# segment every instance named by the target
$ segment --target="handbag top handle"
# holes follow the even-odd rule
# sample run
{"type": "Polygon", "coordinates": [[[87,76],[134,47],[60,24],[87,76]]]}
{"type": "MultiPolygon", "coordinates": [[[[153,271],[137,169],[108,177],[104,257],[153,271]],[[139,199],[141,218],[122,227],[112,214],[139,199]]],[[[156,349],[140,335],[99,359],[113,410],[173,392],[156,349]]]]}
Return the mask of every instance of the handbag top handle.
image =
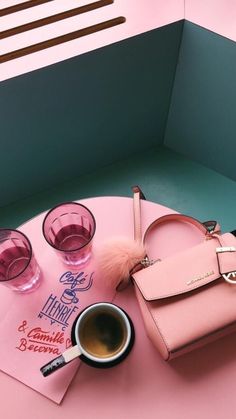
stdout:
{"type": "MultiPolygon", "coordinates": [[[[200,230],[204,235],[206,240],[215,238],[221,246],[215,248],[216,255],[218,262],[219,271],[227,283],[236,284],[236,280],[230,277],[236,278],[236,271],[234,271],[236,246],[231,244],[233,234],[225,234],[221,235],[220,226],[216,221],[207,221],[202,223],[194,218],[183,214],[175,213],[165,215],[157,219],[151,223],[145,232],[142,239],[141,214],[141,200],[145,198],[141,190],[138,186],[132,188],[134,196],[133,202],[134,216],[134,236],[135,240],[146,245],[148,235],[154,227],[169,221],[177,221],[190,223],[200,230]]],[[[148,256],[147,256],[136,265],[130,273],[131,276],[141,269],[148,267],[161,259],[153,260],[149,260],[148,256]]]]}
{"type": "MultiPolygon", "coordinates": [[[[162,216],[151,223],[145,232],[143,238],[143,244],[147,243],[147,237],[153,228],[159,225],[169,221],[176,221],[185,222],[193,225],[201,231],[206,237],[206,239],[211,238],[215,234],[220,234],[220,225],[215,221],[207,221],[202,223],[196,219],[192,217],[183,214],[173,213],[162,216]]],[[[146,199],[144,195],[139,186],[132,187],[133,193],[133,202],[134,224],[134,240],[140,243],[142,242],[142,236],[141,213],[141,201],[146,199]]]]}

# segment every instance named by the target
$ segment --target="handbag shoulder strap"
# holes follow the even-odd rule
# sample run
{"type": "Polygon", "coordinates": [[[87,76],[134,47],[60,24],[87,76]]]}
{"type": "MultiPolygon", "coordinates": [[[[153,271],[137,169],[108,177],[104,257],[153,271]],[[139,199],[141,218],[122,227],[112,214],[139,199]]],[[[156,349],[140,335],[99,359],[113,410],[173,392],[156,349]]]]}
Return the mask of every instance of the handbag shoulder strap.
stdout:
{"type": "Polygon", "coordinates": [[[141,199],[146,200],[146,199],[143,193],[139,187],[140,186],[134,186],[132,187],[133,193],[133,202],[134,230],[134,240],[140,243],[142,242],[142,235],[141,216],[141,199]]]}

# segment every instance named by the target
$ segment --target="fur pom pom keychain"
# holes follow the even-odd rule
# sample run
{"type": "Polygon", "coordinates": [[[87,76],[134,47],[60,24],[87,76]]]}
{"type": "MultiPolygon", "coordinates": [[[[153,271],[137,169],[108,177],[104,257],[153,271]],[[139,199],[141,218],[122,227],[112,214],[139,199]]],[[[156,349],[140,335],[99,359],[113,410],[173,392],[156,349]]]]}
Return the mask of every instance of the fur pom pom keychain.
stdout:
{"type": "Polygon", "coordinates": [[[145,257],[146,253],[144,246],[140,243],[134,240],[127,237],[115,237],[105,242],[102,247],[99,257],[100,268],[103,278],[107,285],[119,290],[123,289],[128,285],[130,277],[130,273],[133,268],[145,257]]]}
{"type": "Polygon", "coordinates": [[[140,198],[145,199],[144,195],[138,186],[133,187],[134,197],[133,203],[134,207],[134,239],[126,237],[114,237],[104,242],[98,256],[100,269],[102,277],[106,284],[120,291],[126,287],[129,283],[130,277],[130,273],[135,266],[145,259],[146,251],[142,242],[141,219],[141,209],[140,198]]]}

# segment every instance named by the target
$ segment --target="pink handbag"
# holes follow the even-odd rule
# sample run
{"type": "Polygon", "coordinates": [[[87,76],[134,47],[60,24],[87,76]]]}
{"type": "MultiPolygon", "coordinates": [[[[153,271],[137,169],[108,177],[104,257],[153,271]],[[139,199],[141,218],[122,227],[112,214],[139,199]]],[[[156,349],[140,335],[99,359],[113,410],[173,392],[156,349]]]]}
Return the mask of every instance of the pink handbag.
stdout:
{"type": "MultiPolygon", "coordinates": [[[[146,267],[131,274],[135,286],[135,290],[148,336],[157,348],[164,359],[169,360],[206,344],[236,330],[236,279],[236,238],[232,233],[220,234],[219,225],[215,222],[201,223],[195,219],[181,214],[172,214],[161,217],[152,223],[144,234],[143,242],[145,243],[151,230],[161,224],[173,220],[190,223],[201,230],[205,236],[205,240],[200,244],[178,253],[161,261],[149,261],[147,256],[140,264],[146,267]]],[[[141,228],[141,215],[140,198],[144,198],[139,188],[134,187],[134,214],[135,240],[142,241],[141,228]]]]}

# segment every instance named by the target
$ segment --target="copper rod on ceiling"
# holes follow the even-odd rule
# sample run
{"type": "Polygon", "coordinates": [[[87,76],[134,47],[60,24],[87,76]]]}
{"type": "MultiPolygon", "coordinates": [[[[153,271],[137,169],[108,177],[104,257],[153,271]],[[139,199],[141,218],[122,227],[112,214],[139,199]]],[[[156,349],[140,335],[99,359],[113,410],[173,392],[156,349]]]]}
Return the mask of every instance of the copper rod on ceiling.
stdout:
{"type": "Polygon", "coordinates": [[[3,9],[0,9],[0,17],[13,13],[21,11],[29,8],[43,4],[54,0],[30,0],[22,3],[17,4],[12,6],[7,7],[3,9]]]}
{"type": "Polygon", "coordinates": [[[69,10],[50,16],[34,21],[15,27],[8,29],[4,31],[0,32],[0,40],[20,33],[40,27],[65,19],[87,12],[112,4],[115,0],[99,0],[101,1],[96,1],[92,3],[82,6],[69,10]]]}
{"type": "Polygon", "coordinates": [[[123,23],[126,21],[125,17],[121,16],[116,18],[103,22],[69,33],[35,44],[13,51],[2,55],[0,55],[0,63],[2,63],[36,52],[58,45],[84,36],[89,35],[102,30],[110,28],[123,23]]]}

